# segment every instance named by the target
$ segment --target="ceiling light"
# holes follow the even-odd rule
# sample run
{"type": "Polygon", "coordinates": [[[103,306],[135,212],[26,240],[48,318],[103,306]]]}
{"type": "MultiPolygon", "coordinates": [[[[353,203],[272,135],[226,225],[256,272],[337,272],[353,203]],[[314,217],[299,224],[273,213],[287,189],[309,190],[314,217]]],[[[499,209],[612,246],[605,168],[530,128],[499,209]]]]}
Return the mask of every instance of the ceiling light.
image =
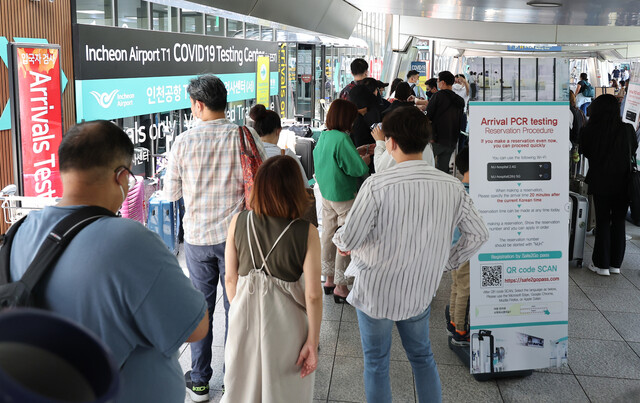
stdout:
{"type": "Polygon", "coordinates": [[[78,10],[77,13],[80,14],[103,14],[106,13],[102,10],[78,10]]]}
{"type": "Polygon", "coordinates": [[[538,0],[533,0],[528,2],[527,1],[527,5],[534,7],[561,7],[563,3],[555,2],[550,2],[538,0]]]}

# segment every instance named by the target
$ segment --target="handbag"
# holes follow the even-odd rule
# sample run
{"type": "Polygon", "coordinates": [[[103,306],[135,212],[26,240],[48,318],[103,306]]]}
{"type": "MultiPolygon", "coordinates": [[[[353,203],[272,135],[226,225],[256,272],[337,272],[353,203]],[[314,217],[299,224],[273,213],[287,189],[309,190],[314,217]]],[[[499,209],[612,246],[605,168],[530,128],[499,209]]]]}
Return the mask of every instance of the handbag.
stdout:
{"type": "Polygon", "coordinates": [[[243,175],[244,189],[245,209],[251,210],[249,203],[250,197],[254,183],[254,179],[258,169],[262,162],[262,159],[259,153],[254,139],[249,129],[245,126],[239,127],[240,139],[240,156],[243,175]]]}

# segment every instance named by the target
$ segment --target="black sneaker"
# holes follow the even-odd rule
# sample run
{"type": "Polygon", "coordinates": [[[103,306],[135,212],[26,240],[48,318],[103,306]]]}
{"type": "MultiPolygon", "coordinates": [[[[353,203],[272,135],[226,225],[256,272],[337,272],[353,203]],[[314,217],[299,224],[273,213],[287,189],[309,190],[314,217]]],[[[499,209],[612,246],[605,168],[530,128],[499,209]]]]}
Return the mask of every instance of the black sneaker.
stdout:
{"type": "Polygon", "coordinates": [[[469,346],[469,333],[467,332],[463,332],[465,333],[461,334],[457,331],[455,331],[453,335],[451,340],[452,344],[460,346],[469,346]]]}
{"type": "Polygon", "coordinates": [[[191,378],[191,371],[187,371],[185,374],[185,378],[186,388],[191,399],[195,402],[209,402],[209,384],[204,382],[198,383],[194,383],[191,378]]]}

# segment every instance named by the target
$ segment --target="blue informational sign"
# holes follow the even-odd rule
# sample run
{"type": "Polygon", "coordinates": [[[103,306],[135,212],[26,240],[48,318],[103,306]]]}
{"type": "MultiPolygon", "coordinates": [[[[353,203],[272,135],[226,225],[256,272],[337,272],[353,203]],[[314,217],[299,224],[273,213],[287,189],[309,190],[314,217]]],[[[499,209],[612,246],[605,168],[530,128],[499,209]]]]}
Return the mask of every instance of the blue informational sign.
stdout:
{"type": "MultiPolygon", "coordinates": [[[[198,75],[183,76],[147,77],[95,80],[76,80],[76,94],[77,122],[101,119],[115,119],[138,115],[190,108],[190,101],[186,90],[190,80],[198,75]]],[[[256,73],[236,73],[234,74],[219,74],[218,76],[224,83],[228,93],[226,101],[231,102],[256,98],[256,73]]],[[[278,73],[273,71],[270,75],[270,96],[277,95],[278,91],[278,73]]]]}
{"type": "Polygon", "coordinates": [[[507,48],[508,51],[532,52],[558,52],[562,50],[562,46],[550,45],[508,45],[507,48]]]}
{"type": "Polygon", "coordinates": [[[427,75],[427,66],[426,62],[422,61],[412,61],[410,65],[410,70],[415,70],[419,72],[420,73],[420,77],[426,77],[427,75]]]}

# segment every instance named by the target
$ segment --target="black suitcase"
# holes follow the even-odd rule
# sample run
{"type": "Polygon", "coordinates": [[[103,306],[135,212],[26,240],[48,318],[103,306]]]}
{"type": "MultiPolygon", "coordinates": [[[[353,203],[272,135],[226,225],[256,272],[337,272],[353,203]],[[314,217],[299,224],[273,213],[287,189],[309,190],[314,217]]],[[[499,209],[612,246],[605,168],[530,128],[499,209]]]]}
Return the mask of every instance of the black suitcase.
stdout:
{"type": "Polygon", "coordinates": [[[307,176],[307,180],[311,180],[313,177],[315,171],[314,170],[313,152],[315,145],[315,140],[312,138],[302,137],[296,136],[295,153],[300,159],[302,165],[305,171],[307,176]]]}

